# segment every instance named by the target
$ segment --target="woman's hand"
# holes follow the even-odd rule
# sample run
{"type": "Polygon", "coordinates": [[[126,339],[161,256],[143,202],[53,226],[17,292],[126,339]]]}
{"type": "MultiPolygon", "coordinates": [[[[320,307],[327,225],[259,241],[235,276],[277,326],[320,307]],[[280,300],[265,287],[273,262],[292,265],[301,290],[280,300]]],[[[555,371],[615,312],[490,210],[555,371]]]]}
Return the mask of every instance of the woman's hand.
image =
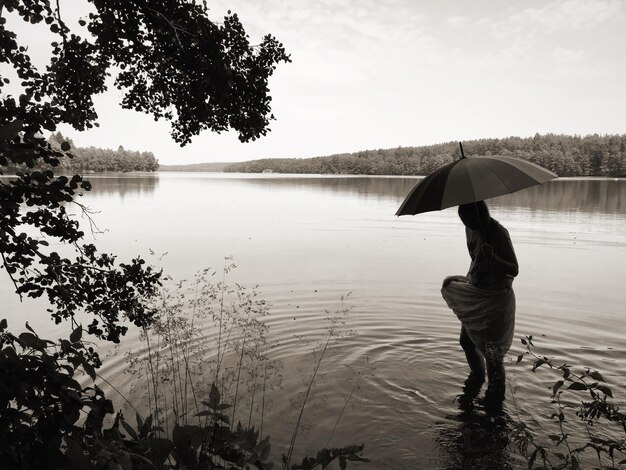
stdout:
{"type": "Polygon", "coordinates": [[[493,259],[495,254],[492,245],[486,243],[482,245],[479,253],[479,257],[487,259],[493,259]]]}
{"type": "Polygon", "coordinates": [[[447,288],[450,283],[454,281],[463,282],[468,282],[467,277],[458,275],[452,275],[454,276],[449,276],[444,279],[442,286],[443,289],[447,288]]]}

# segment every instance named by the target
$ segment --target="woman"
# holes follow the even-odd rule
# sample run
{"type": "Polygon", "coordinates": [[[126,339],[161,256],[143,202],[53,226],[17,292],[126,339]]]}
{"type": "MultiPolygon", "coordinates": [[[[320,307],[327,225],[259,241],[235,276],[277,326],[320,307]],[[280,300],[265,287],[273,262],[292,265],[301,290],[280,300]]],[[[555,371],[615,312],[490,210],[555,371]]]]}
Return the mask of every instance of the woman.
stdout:
{"type": "Polygon", "coordinates": [[[462,323],[460,342],[471,370],[470,377],[484,382],[485,374],[485,361],[489,382],[488,395],[500,399],[504,397],[505,387],[505,376],[503,364],[503,358],[510,347],[513,337],[515,314],[515,297],[512,288],[512,280],[518,273],[518,265],[508,231],[489,215],[487,205],[482,201],[459,206],[458,213],[466,228],[466,236],[471,262],[467,276],[450,276],[444,280],[441,292],[444,299],[462,323]]]}

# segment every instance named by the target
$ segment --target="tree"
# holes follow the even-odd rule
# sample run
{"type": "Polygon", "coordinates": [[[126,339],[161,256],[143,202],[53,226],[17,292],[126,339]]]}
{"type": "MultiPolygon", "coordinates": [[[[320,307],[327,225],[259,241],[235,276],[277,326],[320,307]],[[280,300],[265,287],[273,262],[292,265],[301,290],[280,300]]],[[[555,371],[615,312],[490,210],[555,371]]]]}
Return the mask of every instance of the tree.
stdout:
{"type": "Polygon", "coordinates": [[[139,326],[149,323],[155,312],[148,302],[158,289],[161,273],[149,267],[138,257],[126,263],[118,263],[113,255],[98,253],[94,245],[82,243],[83,233],[77,221],[69,215],[72,204],[86,212],[78,200],[81,191],[88,191],[91,185],[80,176],[56,176],[52,170],[33,170],[36,166],[58,167],[62,158],[71,154],[71,145],[64,139],[58,147],[47,142],[42,133],[56,131],[58,124],[65,123],[80,131],[99,125],[92,97],[106,90],[106,78],[118,70],[114,85],[123,92],[122,107],[151,114],[155,119],[165,119],[171,123],[173,139],[183,146],[204,129],[218,132],[234,129],[242,142],[253,140],[267,133],[271,115],[268,81],[278,63],[290,61],[282,45],[270,34],[254,47],[235,13],[229,13],[220,24],[207,18],[207,5],[190,0],[90,0],[94,11],[78,21],[79,25],[67,25],[57,2],[53,4],[48,0],[3,0],[0,4],[0,62],[11,68],[19,79],[20,95],[16,96],[6,91],[11,79],[0,76],[0,175],[13,166],[27,168],[10,181],[0,180],[0,251],[3,264],[20,296],[39,297],[46,295],[51,303],[49,311],[56,322],[69,319],[82,310],[92,314],[93,320],[86,330],[97,337],[117,342],[127,329],[119,323],[123,316],[139,326]],[[45,70],[38,69],[31,61],[26,48],[18,42],[16,34],[7,28],[6,13],[53,32],[59,39],[52,43],[52,56],[45,70]],[[49,240],[64,242],[74,248],[73,256],[63,256],[49,248],[49,240]],[[77,33],[86,30],[89,36],[84,38],[77,33]]]}

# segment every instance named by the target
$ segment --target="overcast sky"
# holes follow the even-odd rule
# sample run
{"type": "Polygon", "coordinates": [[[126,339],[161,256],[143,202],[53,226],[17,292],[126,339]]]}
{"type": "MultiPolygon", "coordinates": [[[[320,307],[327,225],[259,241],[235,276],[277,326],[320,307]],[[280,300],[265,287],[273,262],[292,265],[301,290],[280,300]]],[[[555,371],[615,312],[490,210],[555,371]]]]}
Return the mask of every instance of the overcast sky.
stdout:
{"type": "MultiPolygon", "coordinates": [[[[253,143],[241,144],[234,133],[218,135],[205,132],[182,150],[170,138],[168,124],[118,107],[119,92],[113,91],[97,97],[101,128],[81,133],[61,128],[80,146],[118,147],[151,151],[165,164],[219,161],[239,161],[268,157],[308,157],[368,149],[431,144],[445,141],[517,135],[530,137],[536,133],[626,133],[626,3],[619,0],[521,1],[331,0],[208,0],[212,18],[220,18],[229,9],[237,13],[255,42],[269,31],[284,43],[294,63],[280,65],[270,83],[275,117],[269,135],[253,143]]],[[[36,53],[37,42],[50,43],[35,35],[36,29],[21,29],[36,53]]],[[[62,10],[84,10],[82,0],[60,0],[62,10]]]]}

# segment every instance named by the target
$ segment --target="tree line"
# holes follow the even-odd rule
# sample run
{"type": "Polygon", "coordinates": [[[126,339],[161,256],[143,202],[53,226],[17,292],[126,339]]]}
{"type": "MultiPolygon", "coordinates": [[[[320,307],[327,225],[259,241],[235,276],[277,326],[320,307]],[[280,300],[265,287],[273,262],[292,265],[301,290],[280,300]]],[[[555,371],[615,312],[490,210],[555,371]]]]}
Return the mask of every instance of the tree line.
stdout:
{"type": "MultiPolygon", "coordinates": [[[[121,144],[117,150],[97,148],[93,146],[87,147],[76,147],[71,139],[63,136],[61,132],[55,132],[50,135],[48,142],[54,150],[67,150],[67,154],[59,159],[59,164],[55,167],[55,171],[60,174],[102,172],[131,172],[136,171],[155,172],[159,167],[159,163],[152,152],[143,152],[126,150],[121,144]],[[69,147],[62,148],[65,142],[69,147]]],[[[26,170],[26,166],[18,164],[10,164],[3,167],[3,172],[7,173],[26,170]]],[[[34,165],[38,169],[49,168],[45,164],[34,165]]]]}
{"type": "MultiPolygon", "coordinates": [[[[527,160],[547,168],[560,176],[602,176],[621,177],[626,176],[626,135],[590,135],[582,137],[575,135],[537,134],[530,138],[512,137],[497,139],[482,139],[463,142],[465,154],[469,156],[481,156],[498,155],[515,157],[527,160]]],[[[416,147],[401,147],[390,149],[367,150],[353,153],[310,158],[270,158],[232,164],[223,171],[254,173],[268,172],[287,173],[391,175],[425,175],[461,157],[458,142],[447,143],[416,147]]]]}
{"type": "Polygon", "coordinates": [[[159,167],[159,163],[152,152],[143,152],[127,150],[120,145],[117,150],[97,148],[93,146],[87,147],[75,147],[71,139],[65,138],[59,131],[51,135],[49,139],[50,143],[54,146],[60,146],[65,141],[69,143],[71,147],[70,152],[74,157],[62,159],[57,169],[63,172],[121,172],[142,171],[151,172],[156,171],[159,167]]]}

